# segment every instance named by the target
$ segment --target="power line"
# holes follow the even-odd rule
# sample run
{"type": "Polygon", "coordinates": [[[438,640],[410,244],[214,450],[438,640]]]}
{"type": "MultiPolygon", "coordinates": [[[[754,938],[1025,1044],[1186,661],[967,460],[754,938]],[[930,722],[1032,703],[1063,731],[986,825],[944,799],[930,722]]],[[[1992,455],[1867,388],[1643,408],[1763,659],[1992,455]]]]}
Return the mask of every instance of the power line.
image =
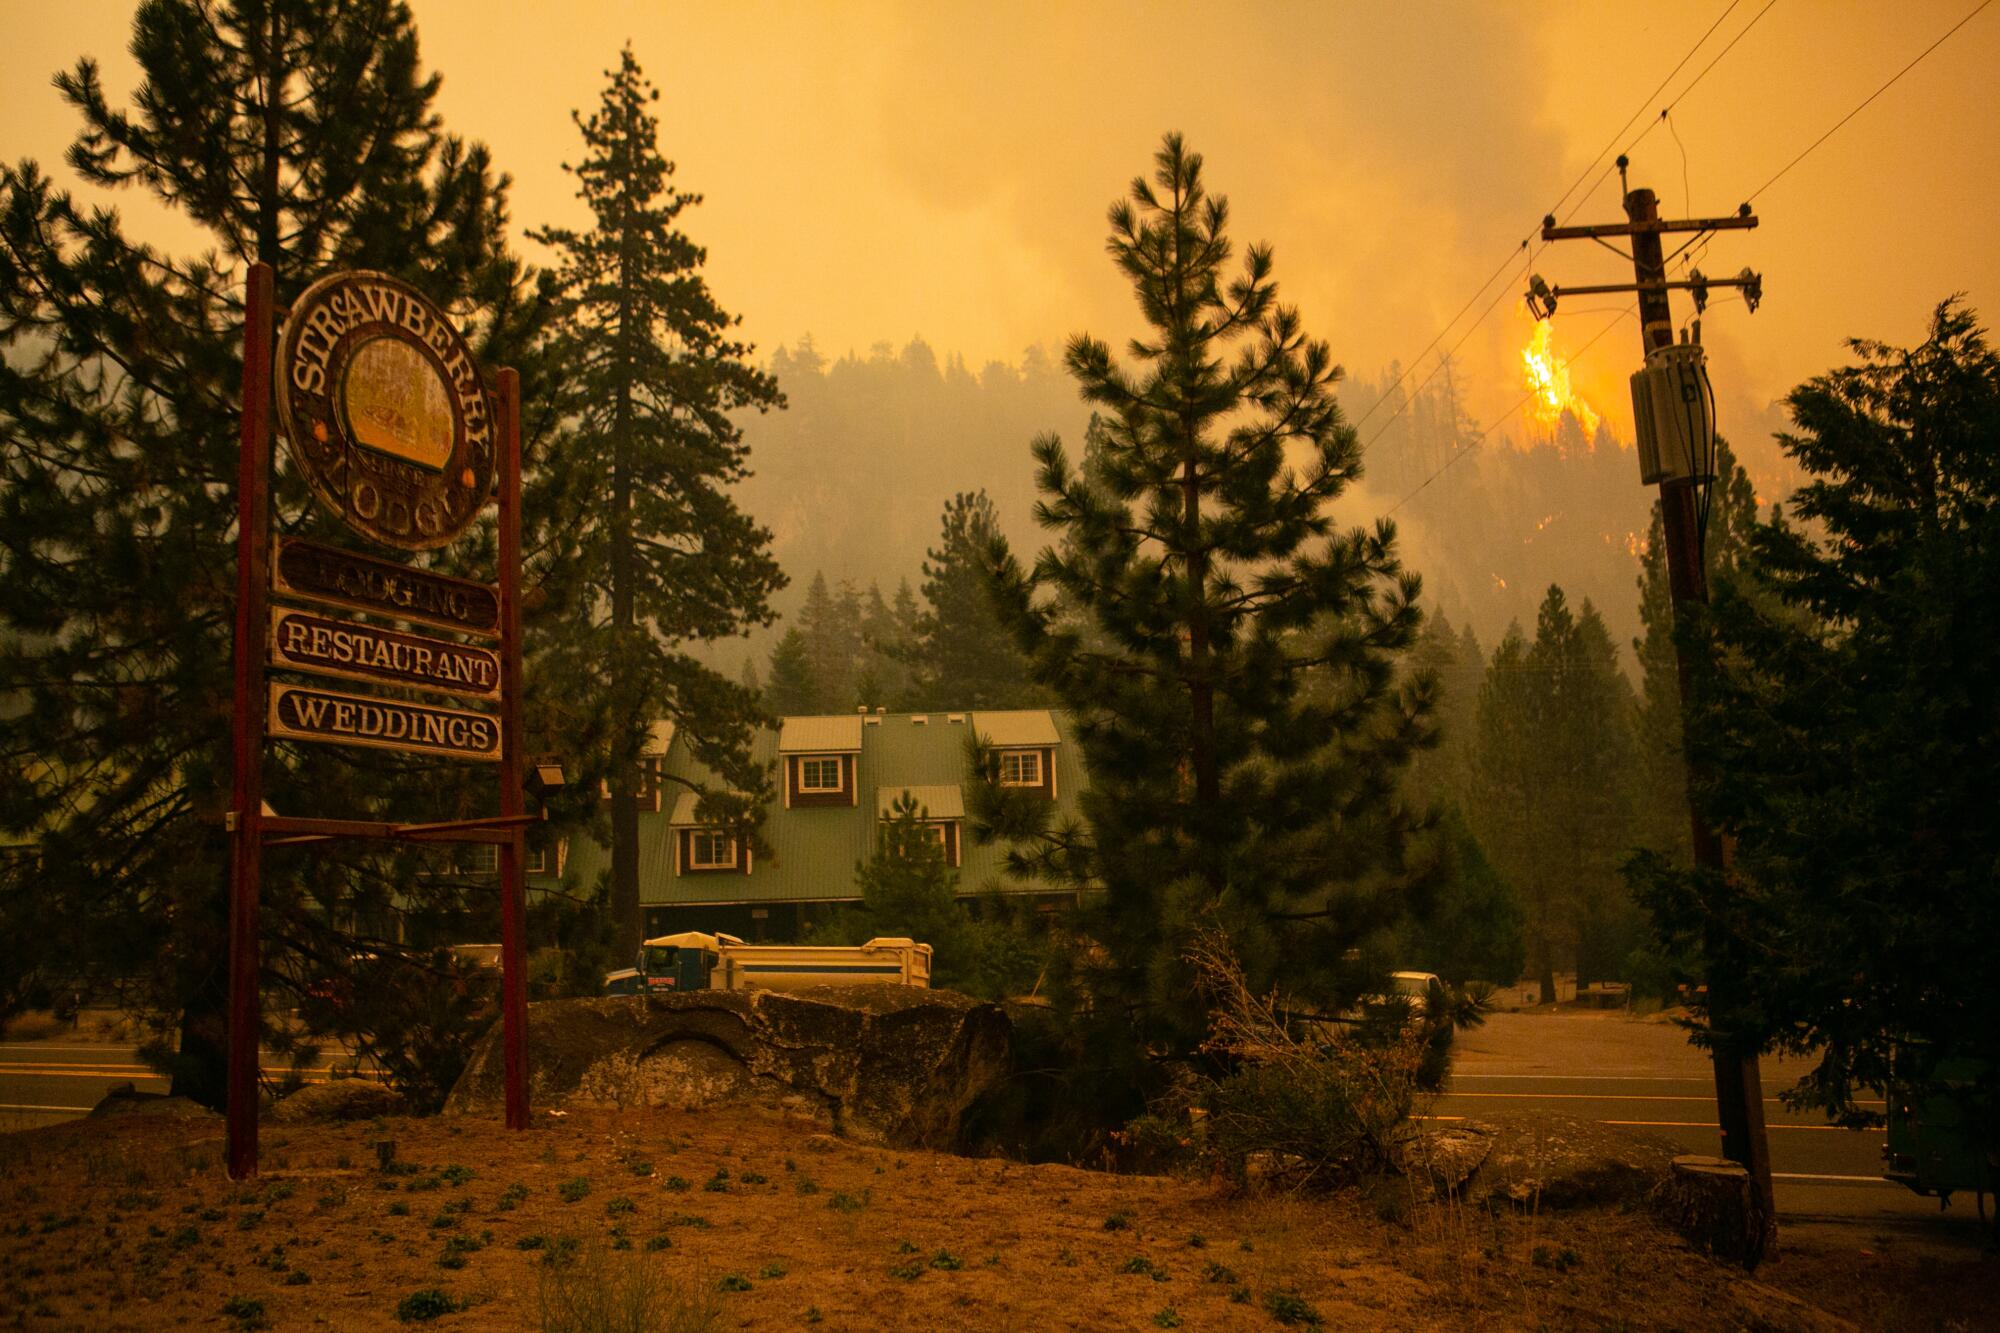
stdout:
{"type": "Polygon", "coordinates": [[[1974,8],[1804,149],[1748,197],[1745,202],[1752,202],[1791,171],[1800,162],[1897,82],[1912,69],[1990,5],[1993,0],[1982,0],[1974,8]]]}
{"type": "MultiPolygon", "coordinates": [[[[1409,364],[1409,369],[1405,369],[1389,387],[1354,424],[1358,429],[1401,383],[1408,374],[1437,344],[1452,327],[1512,264],[1514,252],[1510,251],[1500,264],[1453,318],[1442,327],[1427,346],[1409,364]]],[[[1526,249],[1530,243],[1525,237],[1515,249],[1526,249]]]]}
{"type": "MultiPolygon", "coordinates": [[[[1572,183],[1545,213],[1552,215],[1565,204],[1597,165],[1659,94],[1687,64],[1741,2],[1741,0],[1730,0],[1729,4],[1652,91],[1641,101],[1639,105],[1590,160],[1572,183]]],[[[1365,423],[1388,397],[1401,385],[1408,376],[1464,316],[1465,314],[1510,267],[1517,252],[1528,250],[1528,263],[1532,264],[1535,252],[1531,244],[1534,238],[1532,234],[1512,248],[1485,282],[1480,285],[1452,319],[1442,326],[1430,342],[1398,375],[1361,417],[1354,423],[1357,428],[1365,423]]],[[[1470,328],[1475,328],[1489,316],[1497,301],[1486,308],[1470,328]]],[[[1611,169],[1607,169],[1591,187],[1590,193],[1594,193],[1611,169]]],[[[1777,1],[1769,0],[1765,11],[1777,1]]],[[[1746,25],[1744,32],[1755,23],[1754,18],[1751,25],[1746,25]]],[[[1740,40],[1743,33],[1739,32],[1736,40],[1740,40]]],[[[1685,97],[1687,90],[1683,90],[1681,96],[1685,97]]],[[[1458,343],[1465,341],[1462,335],[1458,343]]],[[[1713,60],[1708,68],[1713,68],[1713,60]]],[[[1432,378],[1437,373],[1434,368],[1432,378]]],[[[1578,200],[1579,208],[1583,201],[1578,200]]],[[[1424,383],[1428,383],[1428,376],[1424,383]]]]}
{"type": "MultiPolygon", "coordinates": [[[[1536,396],[1536,390],[1530,390],[1462,447],[1386,512],[1384,517],[1391,516],[1440,477],[1458,461],[1477,447],[1495,430],[1536,396]]],[[[1572,365],[1625,317],[1632,314],[1636,308],[1636,303],[1622,309],[1567,360],[1572,365]]]]}
{"type": "Polygon", "coordinates": [[[1700,48],[1742,1],[1731,0],[1731,2],[1674,67],[1646,97],[1586,166],[1577,179],[1546,213],[1553,214],[1562,206],[1581,183],[1660,93],[1686,65],[1700,48]]]}
{"type": "MultiPolygon", "coordinates": [[[[1369,447],[1385,433],[1404,412],[1408,411],[1431,381],[1450,363],[1450,359],[1470,336],[1490,315],[1500,302],[1510,295],[1509,289],[1503,288],[1488,305],[1478,318],[1471,323],[1426,376],[1404,399],[1402,403],[1390,417],[1363,444],[1364,450],[1369,447]]],[[[1389,392],[1394,392],[1395,385],[1391,385],[1389,392]]]]}
{"type": "Polygon", "coordinates": [[[1776,5],[1777,0],[1768,0],[1765,5],[1693,79],[1661,112],[1662,120],[1703,81],[1706,76],[1776,5]]]}

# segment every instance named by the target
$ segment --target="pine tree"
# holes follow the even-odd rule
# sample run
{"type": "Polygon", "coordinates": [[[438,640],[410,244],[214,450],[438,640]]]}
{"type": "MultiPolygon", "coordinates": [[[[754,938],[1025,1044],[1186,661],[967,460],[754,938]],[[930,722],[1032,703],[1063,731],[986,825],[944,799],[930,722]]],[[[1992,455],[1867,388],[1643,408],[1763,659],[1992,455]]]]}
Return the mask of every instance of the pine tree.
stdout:
{"type": "Polygon", "coordinates": [[[1270,250],[1254,245],[1231,277],[1226,203],[1205,193],[1199,156],[1170,134],[1156,157],[1156,174],[1110,210],[1110,252],[1133,285],[1149,333],[1129,345],[1134,367],[1119,366],[1105,343],[1080,335],[1066,347],[1067,368],[1104,419],[1092,477],[1079,476],[1056,436],[1036,440],[1042,522],[1056,538],[1027,573],[996,539],[988,556],[996,602],[1030,657],[1032,676],[1065,706],[1092,779],[1076,827],[1054,824],[1047,801],[1009,800],[1008,789],[979,789],[982,825],[1015,842],[1012,871],[1085,890],[1077,931],[1096,945],[1072,956],[1063,983],[1102,1048],[1092,1052],[1141,1085],[1139,1048],[1193,1052],[1207,1025],[1181,956],[1197,927],[1223,929],[1260,994],[1275,986],[1304,1006],[1335,1004],[1367,982],[1342,967],[1345,950],[1394,921],[1403,909],[1405,836],[1413,822],[1398,800],[1401,767],[1427,728],[1418,692],[1397,682],[1397,661],[1418,632],[1417,579],[1399,566],[1391,525],[1336,532],[1326,510],[1360,471],[1359,441],[1333,398],[1339,373],[1325,344],[1307,339],[1296,311],[1277,303],[1270,250]],[[1088,616],[1101,640],[1090,638],[1057,604],[1088,616]]]}
{"type": "Polygon", "coordinates": [[[779,717],[817,714],[825,710],[812,669],[809,650],[804,635],[794,626],[785,632],[774,649],[769,662],[769,680],[762,697],[768,712],[779,717]]]}
{"type": "Polygon", "coordinates": [[[700,273],[707,254],[679,228],[680,214],[701,199],[673,185],[674,164],[659,153],[653,90],[628,46],[592,116],[575,115],[587,152],[571,170],[595,221],[591,231],[548,229],[538,237],[561,253],[559,358],[567,371],[569,430],[559,462],[572,483],[566,497],[584,534],[577,566],[596,596],[577,599],[563,654],[568,671],[601,689],[611,715],[605,760],[611,776],[611,909],[620,950],[636,949],[641,932],[637,806],[639,748],[655,720],[672,719],[697,759],[744,797],[764,792],[769,778],[750,762],[749,745],[761,710],[754,695],[700,662],[688,646],[727,638],[774,619],[767,600],[785,581],[767,549],[771,535],[737,507],[728,489],[747,475],[747,452],[735,414],[783,407],[777,383],[750,363],[752,347],[731,335],[738,320],[719,307],[700,273]]]}
{"type": "Polygon", "coordinates": [[[1521,976],[1526,960],[1523,909],[1517,893],[1490,861],[1457,807],[1445,809],[1436,826],[1425,835],[1425,843],[1438,860],[1433,883],[1427,888],[1434,905],[1428,914],[1405,921],[1397,932],[1396,967],[1432,971],[1451,984],[1461,986],[1476,980],[1508,985],[1521,976]]]}
{"type": "Polygon", "coordinates": [[[1483,847],[1523,900],[1529,972],[1541,981],[1545,1000],[1553,998],[1554,972],[1574,968],[1597,979],[1621,975],[1625,955],[1636,942],[1636,921],[1618,868],[1632,843],[1627,781],[1633,701],[1601,618],[1586,600],[1580,615],[1571,611],[1561,588],[1551,586],[1540,608],[1532,644],[1513,626],[1492,658],[1479,699],[1471,822],[1483,847]]]}
{"type": "Polygon", "coordinates": [[[1712,612],[1694,625],[1706,666],[1692,677],[1689,736],[1703,815],[1736,846],[1729,880],[1676,870],[1656,856],[1638,867],[1646,902],[1670,945],[1710,978],[1726,978],[1735,1001],[1707,1014],[1709,1035],[1728,1047],[1796,1054],[1811,1066],[1789,1097],[1854,1125],[1881,1123],[1864,1090],[1894,1087],[1892,1105],[1941,1100],[1932,1124],[1961,1126],[1968,1161],[1992,1161],[2000,1146],[2000,993],[1992,984],[1992,942],[2000,938],[2000,898],[1993,893],[2000,838],[1993,802],[2000,780],[2000,601],[2000,361],[1969,310],[1950,300],[1938,307],[1924,343],[1909,349],[1856,340],[1857,361],[1800,385],[1785,400],[1794,428],[1778,440],[1809,477],[1780,515],[1751,529],[1744,578],[1720,581],[1712,612]]]}
{"type": "Polygon", "coordinates": [[[1042,698],[1029,679],[1027,659],[998,615],[989,593],[984,567],[987,551],[999,534],[997,511],[983,490],[956,494],[944,507],[938,546],[929,549],[922,568],[924,607],[917,615],[905,656],[913,676],[912,689],[915,706],[927,709],[1003,709],[1028,705],[1042,698]]]}
{"type": "MultiPolygon", "coordinates": [[[[86,206],[27,161],[0,174],[0,597],[0,693],[25,705],[5,730],[0,829],[42,847],[5,874],[0,973],[47,968],[91,986],[132,980],[124,999],[158,1019],[163,1039],[149,1047],[178,1094],[219,1105],[223,1077],[227,856],[219,806],[227,789],[243,277],[251,260],[273,265],[280,308],[333,268],[374,268],[408,280],[450,310],[486,364],[519,364],[531,405],[546,392],[530,348],[539,315],[505,246],[506,190],[482,148],[445,134],[433,106],[439,78],[421,71],[412,16],[401,0],[156,0],[139,8],[131,47],[142,78],[131,109],[113,107],[91,59],[56,80],[83,122],[68,163],[89,186],[141,189],[205,231],[209,247],[193,258],[168,254],[132,238],[116,211],[86,206]]],[[[420,891],[416,859],[342,848],[271,853],[264,889],[265,992],[274,999],[344,969],[361,930],[420,891]]],[[[328,746],[276,747],[267,765],[267,800],[281,811],[416,819],[490,812],[491,774],[328,746]]],[[[273,508],[288,531],[329,536],[336,526],[280,466],[273,508]]]]}
{"type": "MultiPolygon", "coordinates": [[[[1660,851],[1683,866],[1692,863],[1687,775],[1682,748],[1681,696],[1674,640],[1675,623],[1668,582],[1663,526],[1659,505],[1655,500],[1638,584],[1643,634],[1632,642],[1641,671],[1640,704],[1636,722],[1635,808],[1638,845],[1660,851]]],[[[1724,438],[1717,436],[1717,472],[1705,534],[1704,555],[1710,586],[1736,581],[1757,516],[1754,487],[1724,438]]]]}
{"type": "Polygon", "coordinates": [[[1417,801],[1442,806],[1464,804],[1470,794],[1472,743],[1475,737],[1478,690],[1484,676],[1484,661],[1476,656],[1466,661],[1467,641],[1441,613],[1429,616],[1407,663],[1413,675],[1426,673],[1435,678],[1434,716],[1439,738],[1436,747],[1418,752],[1409,768],[1409,789],[1417,801]]]}
{"type": "Polygon", "coordinates": [[[877,583],[872,582],[862,603],[861,626],[864,689],[858,702],[871,707],[886,706],[901,709],[910,705],[910,673],[905,661],[906,644],[894,610],[883,596],[877,583]]]}
{"type": "Polygon", "coordinates": [[[850,647],[849,627],[843,621],[841,606],[830,590],[822,572],[816,571],[800,613],[798,627],[802,633],[814,686],[815,712],[843,711],[852,706],[856,666],[850,647]]]}

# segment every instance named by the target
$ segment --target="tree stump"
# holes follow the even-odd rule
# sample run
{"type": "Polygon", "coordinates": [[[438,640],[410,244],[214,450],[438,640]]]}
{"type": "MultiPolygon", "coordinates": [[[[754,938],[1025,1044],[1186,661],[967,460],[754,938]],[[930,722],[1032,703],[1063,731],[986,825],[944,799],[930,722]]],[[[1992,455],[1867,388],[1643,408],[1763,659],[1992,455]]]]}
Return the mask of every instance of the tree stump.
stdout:
{"type": "Polygon", "coordinates": [[[1691,1243],[1713,1256],[1754,1269],[1766,1253],[1772,1230],[1771,1220],[1763,1216],[1753,1181],[1742,1164],[1716,1158],[1686,1155],[1673,1158],[1669,1177],[1653,1192],[1654,1213],[1691,1243]]]}

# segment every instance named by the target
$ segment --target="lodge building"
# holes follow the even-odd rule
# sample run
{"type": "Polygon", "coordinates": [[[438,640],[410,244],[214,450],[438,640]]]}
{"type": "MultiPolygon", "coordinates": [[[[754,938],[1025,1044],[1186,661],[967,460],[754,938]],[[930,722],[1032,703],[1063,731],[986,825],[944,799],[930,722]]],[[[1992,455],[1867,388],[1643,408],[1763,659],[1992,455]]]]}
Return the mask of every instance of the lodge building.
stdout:
{"type": "MultiPolygon", "coordinates": [[[[906,792],[920,807],[967,899],[995,890],[1047,902],[1066,901],[1069,895],[1011,880],[1004,874],[1004,846],[977,844],[967,828],[967,789],[974,780],[967,738],[975,731],[992,752],[998,782],[1038,793],[1071,817],[1088,782],[1065,715],[1055,709],[968,712],[856,714],[790,717],[756,735],[751,756],[773,774],[775,789],[759,832],[766,849],[748,848],[726,828],[703,824],[695,790],[721,786],[667,727],[656,728],[644,760],[639,819],[639,887],[647,937],[688,930],[727,931],[750,940],[791,941],[813,920],[859,900],[855,867],[876,853],[882,824],[906,792]]],[[[584,892],[609,865],[609,850],[588,839],[574,839],[554,855],[534,856],[530,863],[530,888],[561,885],[584,892]]]]}

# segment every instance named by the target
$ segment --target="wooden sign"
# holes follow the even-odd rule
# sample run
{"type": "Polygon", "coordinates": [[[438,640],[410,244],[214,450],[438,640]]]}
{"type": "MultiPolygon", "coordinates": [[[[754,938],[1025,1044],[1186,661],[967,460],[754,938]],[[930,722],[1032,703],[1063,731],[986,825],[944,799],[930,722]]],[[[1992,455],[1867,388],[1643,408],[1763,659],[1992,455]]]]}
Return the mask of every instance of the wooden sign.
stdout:
{"type": "Polygon", "coordinates": [[[347,744],[468,760],[498,761],[501,757],[501,719],[495,715],[385,698],[352,695],[309,687],[273,683],[271,687],[270,733],[279,738],[347,744]]]}
{"type": "Polygon", "coordinates": [[[499,637],[500,609],[498,591],[492,586],[412,568],[350,551],[291,538],[282,539],[272,566],[275,589],[279,593],[488,638],[499,637]]]}
{"type": "Polygon", "coordinates": [[[426,296],[397,279],[371,271],[348,271],[321,278],[297,298],[280,334],[277,357],[278,414],[293,457],[318,498],[358,532],[384,545],[405,550],[429,550],[451,542],[463,533],[492,494],[495,459],[494,425],[478,364],[457,328],[426,296]]]}
{"type": "Polygon", "coordinates": [[[272,609],[270,648],[272,665],[296,670],[476,698],[498,698],[500,682],[500,658],[494,651],[477,646],[418,636],[362,623],[335,620],[289,608],[272,609]]]}

